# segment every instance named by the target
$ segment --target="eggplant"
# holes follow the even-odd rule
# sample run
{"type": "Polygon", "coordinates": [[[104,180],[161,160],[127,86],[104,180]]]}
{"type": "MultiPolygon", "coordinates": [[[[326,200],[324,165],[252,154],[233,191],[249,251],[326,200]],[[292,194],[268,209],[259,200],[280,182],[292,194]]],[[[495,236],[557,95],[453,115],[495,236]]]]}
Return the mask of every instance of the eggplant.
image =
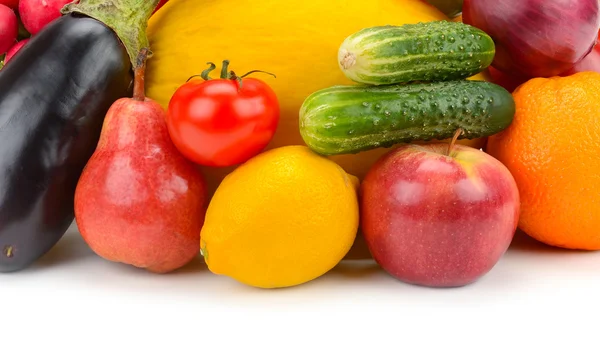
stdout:
{"type": "MultiPolygon", "coordinates": [[[[131,45],[124,44],[118,30],[91,16],[73,11],[55,20],[29,41],[0,72],[0,273],[14,272],[27,268],[50,250],[63,236],[74,220],[74,195],[80,175],[96,148],[106,113],[112,104],[120,98],[133,96],[133,75],[131,45]]],[[[147,22],[150,12],[140,16],[140,23],[147,22]]],[[[149,5],[140,5],[144,0],[135,0],[147,13],[149,5]]],[[[94,1],[80,0],[81,6],[85,5],[94,1]]],[[[130,0],[111,0],[119,5],[119,1],[134,3],[130,0]]]]}
{"type": "Polygon", "coordinates": [[[52,23],[19,52],[19,56],[6,65],[0,75],[0,271],[9,272],[25,268],[56,244],[74,220],[74,195],[79,176],[96,147],[105,115],[114,101],[130,95],[132,88],[132,69],[127,51],[112,30],[96,19],[75,15],[65,15],[52,23]]]}

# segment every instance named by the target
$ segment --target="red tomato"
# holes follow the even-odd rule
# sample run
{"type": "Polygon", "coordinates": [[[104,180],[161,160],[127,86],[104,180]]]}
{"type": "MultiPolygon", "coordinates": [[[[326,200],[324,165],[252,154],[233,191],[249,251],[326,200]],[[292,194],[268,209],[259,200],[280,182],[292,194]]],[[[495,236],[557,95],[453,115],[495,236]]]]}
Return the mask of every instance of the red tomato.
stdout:
{"type": "Polygon", "coordinates": [[[206,166],[221,167],[236,165],[244,162],[261,152],[268,144],[274,135],[279,121],[280,114],[279,105],[275,92],[262,80],[251,78],[243,79],[241,86],[238,80],[222,79],[191,80],[181,86],[174,94],[169,104],[167,120],[170,136],[175,145],[184,156],[195,163],[206,166]]]}

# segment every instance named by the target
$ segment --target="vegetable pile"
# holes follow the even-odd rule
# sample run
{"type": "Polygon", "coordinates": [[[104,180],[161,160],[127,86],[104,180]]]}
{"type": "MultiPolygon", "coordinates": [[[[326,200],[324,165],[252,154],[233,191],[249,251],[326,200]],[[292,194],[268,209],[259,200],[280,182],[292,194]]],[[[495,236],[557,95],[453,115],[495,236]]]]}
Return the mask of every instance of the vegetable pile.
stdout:
{"type": "MultiPolygon", "coordinates": [[[[298,286],[324,275],[350,254],[353,244],[363,238],[370,258],[399,281],[432,287],[452,287],[470,285],[492,270],[508,249],[518,228],[543,243],[564,248],[600,251],[600,192],[597,106],[600,101],[600,10],[597,0],[485,0],[437,1],[395,0],[424,12],[439,8],[430,20],[335,27],[326,42],[312,36],[300,46],[279,42],[251,50],[252,67],[243,59],[227,59],[237,44],[226,44],[215,58],[204,58],[201,41],[173,46],[160,33],[161,24],[172,33],[169,13],[197,6],[183,0],[93,0],[70,1],[0,0],[0,51],[6,63],[0,72],[0,272],[16,272],[30,267],[56,245],[74,220],[85,243],[102,259],[163,274],[179,269],[200,255],[211,272],[253,287],[270,288],[298,286]],[[375,158],[354,159],[367,173],[355,176],[339,159],[379,151],[375,158]],[[173,84],[173,58],[183,66],[195,65],[195,71],[173,84]],[[320,51],[330,59],[317,58],[315,65],[303,60],[320,51]],[[152,40],[145,34],[151,18],[156,18],[152,40]],[[459,145],[459,141],[482,140],[482,146],[459,145]],[[295,137],[303,142],[280,145],[282,135],[292,143],[295,137]],[[584,209],[568,204],[567,200],[587,203],[584,209]],[[213,194],[208,188],[209,182],[219,183],[213,194]],[[212,176],[215,169],[227,176],[221,179],[212,176]],[[328,74],[314,74],[312,66],[328,74]],[[171,63],[165,72],[159,65],[171,63]]],[[[274,1],[265,1],[257,11],[267,13],[274,1]]],[[[195,26],[186,27],[185,34],[196,38],[195,26]]],[[[388,10],[384,0],[371,4],[388,10]]],[[[345,0],[331,0],[333,6],[345,4],[345,0]]],[[[206,10],[219,9],[215,1],[206,10]]]]}

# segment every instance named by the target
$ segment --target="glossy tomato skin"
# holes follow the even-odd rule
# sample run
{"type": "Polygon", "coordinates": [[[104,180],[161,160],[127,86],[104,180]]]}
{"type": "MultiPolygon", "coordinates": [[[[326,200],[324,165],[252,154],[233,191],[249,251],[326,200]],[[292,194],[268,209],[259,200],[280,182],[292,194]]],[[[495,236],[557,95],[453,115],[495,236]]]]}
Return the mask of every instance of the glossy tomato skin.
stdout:
{"type": "Polygon", "coordinates": [[[191,80],[181,86],[174,94],[169,104],[167,120],[170,136],[176,146],[185,157],[197,164],[214,167],[223,167],[241,164],[259,153],[269,144],[275,133],[279,122],[280,112],[278,100],[274,91],[262,80],[247,77],[241,84],[235,80],[224,79],[202,80],[191,80]]]}

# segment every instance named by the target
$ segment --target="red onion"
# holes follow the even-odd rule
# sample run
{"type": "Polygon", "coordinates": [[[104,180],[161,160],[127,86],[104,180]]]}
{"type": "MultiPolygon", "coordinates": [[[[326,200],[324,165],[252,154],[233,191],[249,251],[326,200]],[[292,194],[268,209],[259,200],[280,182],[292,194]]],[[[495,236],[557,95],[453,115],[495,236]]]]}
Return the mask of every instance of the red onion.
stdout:
{"type": "Polygon", "coordinates": [[[600,33],[599,35],[599,39],[594,49],[581,61],[575,65],[575,66],[564,73],[560,76],[566,76],[585,71],[594,71],[600,73],[600,33]]]}
{"type": "Polygon", "coordinates": [[[463,22],[481,29],[491,36],[496,44],[496,55],[492,65],[497,69],[507,74],[518,74],[533,77],[550,77],[564,73],[586,57],[594,46],[600,26],[599,0],[464,0],[463,11],[463,22]]]}

